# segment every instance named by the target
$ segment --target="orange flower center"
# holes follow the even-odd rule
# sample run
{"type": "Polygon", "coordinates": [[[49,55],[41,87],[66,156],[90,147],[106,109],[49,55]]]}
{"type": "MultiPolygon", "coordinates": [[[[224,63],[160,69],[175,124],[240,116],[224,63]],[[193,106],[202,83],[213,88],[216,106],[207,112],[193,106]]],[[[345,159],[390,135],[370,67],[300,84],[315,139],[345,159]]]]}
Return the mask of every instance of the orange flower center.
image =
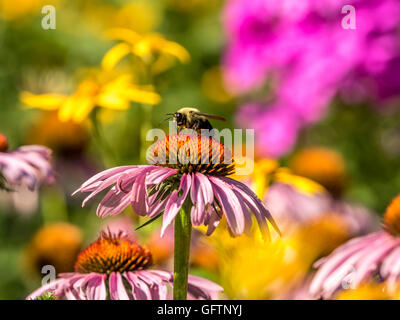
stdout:
{"type": "Polygon", "coordinates": [[[0,152],[4,152],[8,150],[8,143],[7,139],[4,135],[0,133],[0,152]]]}
{"type": "Polygon", "coordinates": [[[117,236],[103,234],[99,239],[90,245],[82,252],[80,254],[75,264],[75,271],[81,273],[87,273],[94,272],[98,273],[109,274],[112,272],[119,272],[121,273],[126,271],[141,270],[149,267],[152,263],[152,256],[150,252],[146,247],[142,247],[119,235],[117,236]]]}
{"type": "Polygon", "coordinates": [[[194,135],[179,134],[175,134],[159,140],[148,150],[147,159],[149,163],[156,165],[179,169],[181,173],[185,173],[198,172],[210,175],[225,176],[235,173],[235,164],[230,151],[221,143],[210,137],[206,137],[194,135]]]}
{"type": "Polygon", "coordinates": [[[296,174],[313,180],[321,184],[335,196],[339,196],[347,185],[347,176],[344,159],[340,154],[333,150],[327,148],[317,147],[311,147],[302,150],[294,156],[290,164],[290,169],[296,174]]]}
{"type": "Polygon", "coordinates": [[[384,217],[383,221],[384,225],[384,229],[393,235],[398,236],[400,235],[400,195],[398,195],[398,196],[394,198],[387,208],[384,217]]]}

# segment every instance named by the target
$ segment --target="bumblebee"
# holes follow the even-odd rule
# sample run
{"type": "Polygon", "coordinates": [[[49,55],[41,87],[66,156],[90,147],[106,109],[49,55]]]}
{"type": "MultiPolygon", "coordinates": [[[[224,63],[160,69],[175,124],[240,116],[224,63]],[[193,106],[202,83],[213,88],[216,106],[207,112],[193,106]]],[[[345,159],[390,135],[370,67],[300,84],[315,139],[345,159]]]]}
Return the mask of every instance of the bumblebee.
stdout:
{"type": "Polygon", "coordinates": [[[166,114],[172,116],[172,119],[176,122],[177,126],[178,132],[185,129],[191,129],[195,130],[199,134],[201,134],[201,129],[205,129],[212,130],[213,128],[211,124],[207,119],[212,119],[222,121],[227,121],[223,117],[202,113],[198,109],[194,108],[182,108],[171,114],[166,114]]]}

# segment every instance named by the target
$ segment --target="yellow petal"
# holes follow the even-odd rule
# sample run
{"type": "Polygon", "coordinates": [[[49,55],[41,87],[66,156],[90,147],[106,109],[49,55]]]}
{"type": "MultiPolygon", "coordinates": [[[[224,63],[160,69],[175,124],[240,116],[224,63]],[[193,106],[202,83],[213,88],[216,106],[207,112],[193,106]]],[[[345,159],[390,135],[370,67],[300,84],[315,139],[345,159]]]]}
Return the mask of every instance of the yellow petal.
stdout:
{"type": "Polygon", "coordinates": [[[73,112],[74,104],[74,96],[70,96],[60,108],[58,114],[59,120],[63,122],[66,122],[71,120],[73,112]]]}
{"type": "Polygon", "coordinates": [[[88,118],[90,112],[91,112],[94,107],[94,103],[92,98],[87,96],[82,96],[84,97],[78,97],[75,101],[75,103],[72,120],[77,123],[79,123],[88,118]]]}
{"type": "Polygon", "coordinates": [[[321,185],[307,178],[295,175],[291,173],[288,169],[284,168],[280,168],[275,175],[275,180],[283,183],[288,184],[293,186],[300,191],[307,194],[313,194],[323,192],[325,192],[325,188],[321,185]]]}
{"type": "Polygon", "coordinates": [[[131,46],[125,43],[119,43],[110,49],[105,55],[102,60],[102,68],[108,71],[114,68],[117,63],[124,57],[129,53],[131,52],[131,46]]]}
{"type": "Polygon", "coordinates": [[[133,46],[132,51],[134,54],[142,58],[150,54],[152,50],[151,45],[148,41],[142,40],[144,41],[140,41],[133,46]]]}
{"type": "Polygon", "coordinates": [[[150,104],[154,105],[155,104],[159,104],[161,101],[161,96],[154,92],[146,91],[134,88],[129,88],[124,91],[124,95],[130,100],[134,102],[142,103],[146,104],[150,104]]]}
{"type": "Polygon", "coordinates": [[[63,104],[59,111],[59,117],[60,121],[69,121],[71,120],[77,123],[80,123],[87,118],[90,112],[94,108],[93,100],[87,96],[73,95],[63,104]]]}
{"type": "Polygon", "coordinates": [[[176,57],[178,59],[183,63],[188,63],[190,60],[190,55],[188,51],[182,46],[177,43],[170,41],[165,41],[165,45],[164,43],[162,49],[163,52],[171,55],[176,57]]]}
{"type": "Polygon", "coordinates": [[[176,61],[177,60],[173,57],[169,55],[160,55],[156,61],[152,64],[151,69],[152,74],[156,75],[159,74],[172,67],[176,61]]]}
{"type": "Polygon", "coordinates": [[[125,96],[120,92],[116,90],[112,91],[106,92],[100,94],[97,99],[97,104],[102,107],[112,109],[120,110],[124,110],[129,108],[129,102],[125,96]]]}
{"type": "Polygon", "coordinates": [[[124,41],[132,44],[135,43],[141,39],[142,37],[137,33],[132,30],[124,28],[113,28],[111,29],[110,29],[105,32],[105,36],[110,39],[124,41]]]}
{"type": "Polygon", "coordinates": [[[20,99],[27,107],[38,108],[44,110],[56,110],[65,102],[67,98],[65,95],[57,94],[44,94],[36,95],[25,91],[20,94],[20,99]]]}

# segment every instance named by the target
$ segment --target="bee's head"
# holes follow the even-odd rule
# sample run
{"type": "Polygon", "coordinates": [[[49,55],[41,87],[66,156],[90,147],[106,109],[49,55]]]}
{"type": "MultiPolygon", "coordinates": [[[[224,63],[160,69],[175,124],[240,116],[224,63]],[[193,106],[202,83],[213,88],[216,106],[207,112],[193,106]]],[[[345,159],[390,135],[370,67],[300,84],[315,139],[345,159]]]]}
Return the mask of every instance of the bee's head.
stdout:
{"type": "Polygon", "coordinates": [[[186,117],[185,114],[184,114],[180,112],[176,112],[173,114],[173,118],[174,120],[177,124],[178,125],[183,125],[185,122],[186,117]]]}

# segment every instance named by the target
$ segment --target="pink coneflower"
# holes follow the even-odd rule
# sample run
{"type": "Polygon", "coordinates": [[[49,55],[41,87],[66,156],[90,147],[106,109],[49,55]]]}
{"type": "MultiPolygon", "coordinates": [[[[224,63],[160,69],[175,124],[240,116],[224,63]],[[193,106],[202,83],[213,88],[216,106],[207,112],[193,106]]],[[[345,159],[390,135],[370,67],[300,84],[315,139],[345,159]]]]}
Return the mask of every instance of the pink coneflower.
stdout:
{"type": "MultiPolygon", "coordinates": [[[[165,271],[149,269],[152,263],[152,257],[150,251],[145,247],[140,246],[122,234],[103,233],[101,237],[80,253],[75,264],[75,272],[60,274],[59,278],[41,287],[27,297],[28,300],[37,298],[50,291],[59,299],[65,298],[69,300],[166,300],[169,296],[168,289],[173,286],[173,274],[165,271]]],[[[218,295],[223,289],[215,283],[199,277],[189,276],[188,291],[188,298],[195,299],[216,299],[218,295]]]]}
{"type": "Polygon", "coordinates": [[[384,230],[372,233],[365,236],[356,238],[351,240],[339,247],[330,255],[316,262],[315,266],[319,268],[310,286],[310,293],[317,297],[330,298],[341,288],[355,287],[366,281],[375,279],[377,277],[381,280],[386,280],[388,285],[389,290],[395,290],[400,277],[400,196],[397,196],[388,207],[384,216],[384,230]]]}
{"type": "Polygon", "coordinates": [[[209,137],[195,136],[181,134],[169,136],[159,141],[149,150],[148,160],[152,165],[136,165],[116,167],[99,173],[84,183],[76,192],[92,192],[83,202],[83,206],[90,199],[105,189],[111,187],[97,208],[97,215],[101,217],[118,214],[130,204],[136,214],[153,218],[163,213],[162,235],[184,205],[190,211],[191,223],[195,226],[203,225],[208,226],[208,235],[212,233],[225,213],[228,227],[232,235],[237,236],[241,234],[251,226],[252,220],[249,212],[253,213],[261,229],[268,234],[267,220],[278,230],[273,218],[261,201],[247,186],[228,177],[235,170],[233,160],[229,152],[224,145],[209,137]]]}
{"type": "Polygon", "coordinates": [[[50,159],[51,151],[45,147],[37,145],[32,145],[22,146],[12,151],[8,151],[7,139],[0,133],[0,174],[5,178],[6,186],[12,189],[16,186],[25,186],[32,190],[36,189],[42,183],[52,183],[54,180],[53,172],[49,161],[50,159]]]}

